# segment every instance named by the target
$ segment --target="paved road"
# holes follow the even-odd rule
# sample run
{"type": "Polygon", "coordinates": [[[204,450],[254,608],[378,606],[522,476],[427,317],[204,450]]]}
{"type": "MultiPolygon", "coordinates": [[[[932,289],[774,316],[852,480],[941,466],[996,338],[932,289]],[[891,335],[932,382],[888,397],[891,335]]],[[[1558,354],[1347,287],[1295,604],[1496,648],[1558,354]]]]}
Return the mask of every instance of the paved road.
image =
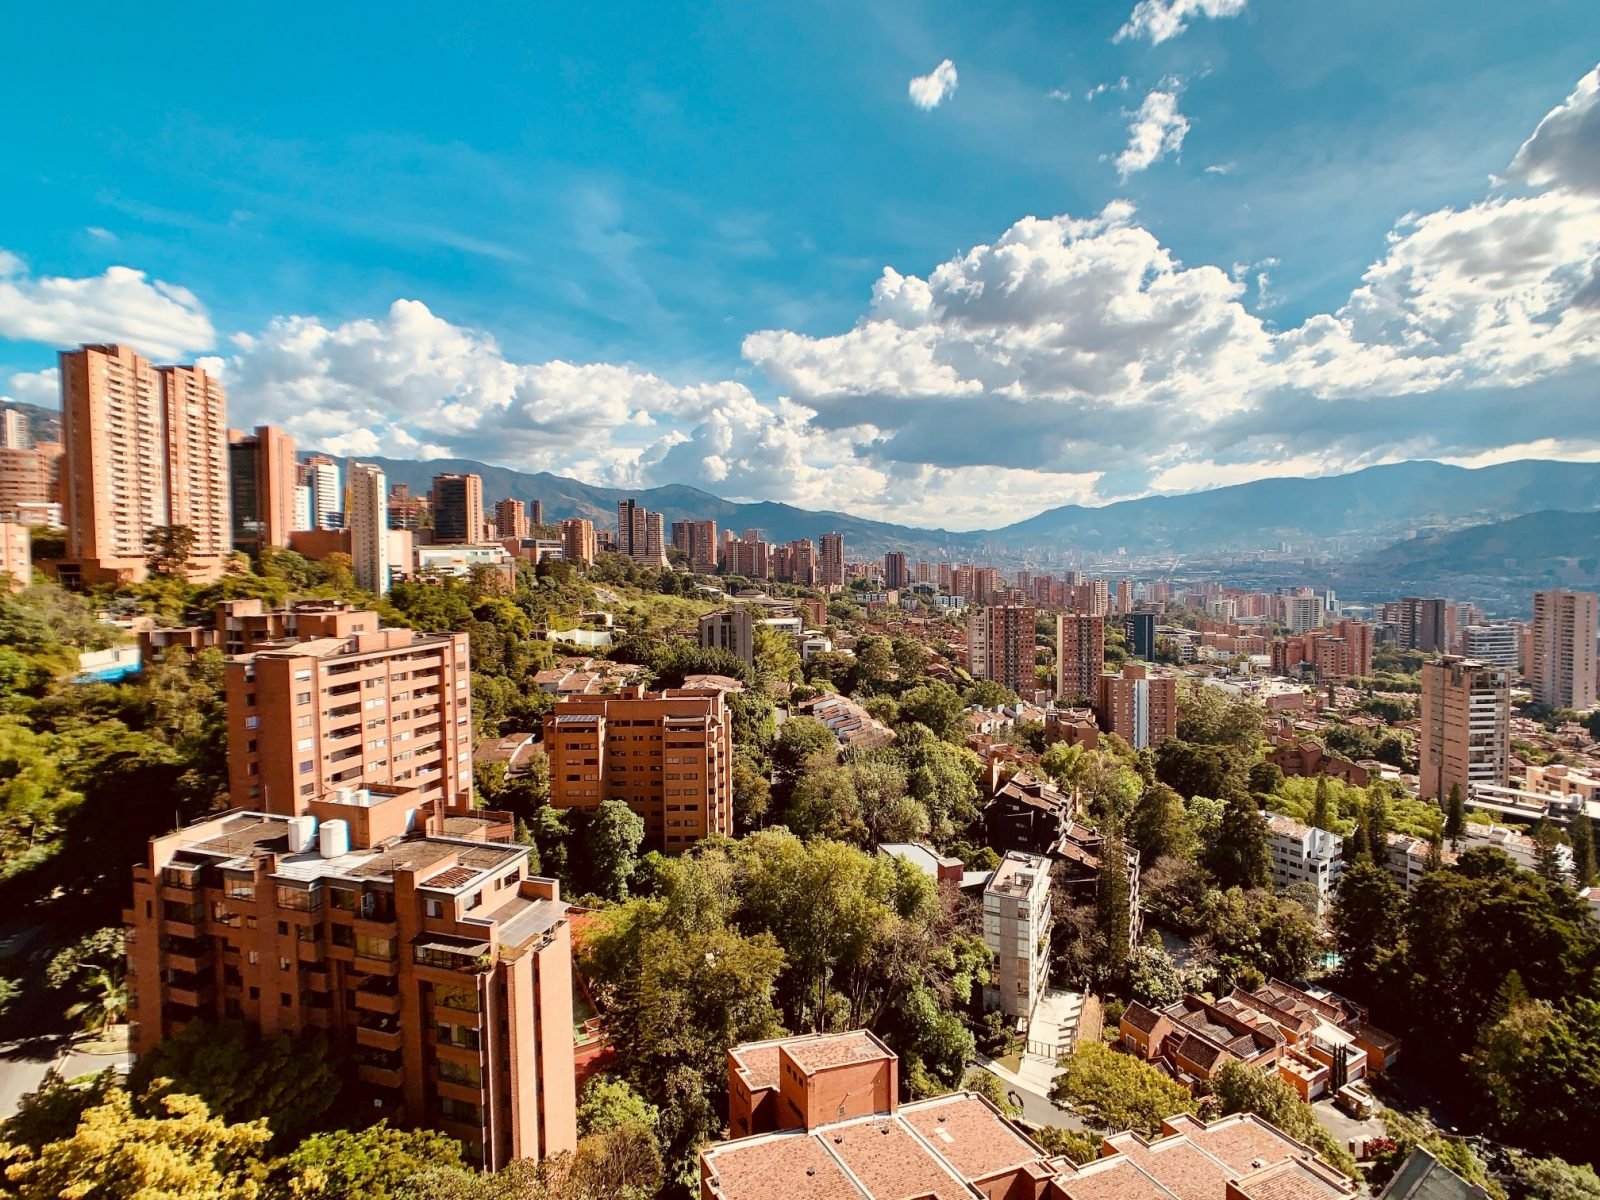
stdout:
{"type": "Polygon", "coordinates": [[[1021,1103],[1023,1119],[1034,1125],[1067,1128],[1082,1132],[1086,1127],[1080,1117],[1069,1110],[1057,1107],[1049,1100],[1048,1096],[1029,1086],[1019,1077],[999,1064],[980,1058],[976,1064],[1000,1079],[1013,1103],[1021,1103]]]}
{"type": "Polygon", "coordinates": [[[128,1057],[126,1053],[103,1055],[85,1053],[71,1049],[70,1038],[63,1035],[0,1043],[0,1120],[10,1117],[15,1111],[22,1096],[37,1089],[52,1065],[56,1066],[66,1079],[101,1071],[110,1066],[124,1068],[128,1057]]]}

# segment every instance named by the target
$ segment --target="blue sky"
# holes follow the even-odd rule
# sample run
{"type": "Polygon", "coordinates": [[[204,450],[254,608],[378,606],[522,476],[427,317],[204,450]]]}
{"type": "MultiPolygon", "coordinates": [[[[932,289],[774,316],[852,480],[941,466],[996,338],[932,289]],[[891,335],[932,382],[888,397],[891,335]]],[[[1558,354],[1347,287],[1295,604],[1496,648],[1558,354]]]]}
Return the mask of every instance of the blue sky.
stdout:
{"type": "Polygon", "coordinates": [[[123,6],[34,7],[9,15],[10,55],[0,136],[0,394],[43,399],[56,346],[117,335],[161,358],[216,357],[237,424],[273,418],[309,444],[358,453],[458,453],[612,484],[693,483],[730,497],[778,499],[921,523],[993,525],[1048,506],[1412,457],[1598,456],[1595,307],[1582,301],[1596,253],[1600,107],[1584,84],[1600,56],[1600,5],[1579,1],[1302,4],[1283,0],[1157,0],[1016,5],[813,3],[391,6],[177,6],[132,22],[123,6]],[[1510,167],[1548,113],[1554,134],[1510,167]]]}

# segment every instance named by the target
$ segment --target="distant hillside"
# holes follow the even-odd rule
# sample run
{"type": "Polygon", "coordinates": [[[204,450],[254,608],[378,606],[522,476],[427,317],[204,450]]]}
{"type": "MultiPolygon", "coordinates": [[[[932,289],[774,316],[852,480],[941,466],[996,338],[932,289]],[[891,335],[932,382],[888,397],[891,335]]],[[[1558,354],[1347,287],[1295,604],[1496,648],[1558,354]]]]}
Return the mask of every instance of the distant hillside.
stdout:
{"type": "Polygon", "coordinates": [[[972,535],[920,529],[869,520],[834,511],[812,511],[774,502],[742,503],[728,501],[693,487],[678,485],[632,490],[603,488],[546,472],[526,473],[463,459],[417,461],[364,457],[359,460],[382,465],[390,483],[405,483],[417,492],[426,492],[437,473],[472,472],[482,476],[486,508],[503,498],[542,502],[546,521],[585,516],[605,528],[615,527],[617,501],[631,496],[651,510],[662,512],[667,523],[682,519],[715,519],[721,529],[760,529],[768,541],[785,542],[802,538],[816,539],[823,532],[842,531],[851,554],[882,553],[894,547],[922,557],[962,552],[972,543],[972,535]]]}
{"type": "Polygon", "coordinates": [[[1581,511],[1600,508],[1600,464],[1522,461],[1475,469],[1421,461],[1373,467],[1346,475],[1264,480],[1178,496],[1149,497],[1091,509],[1074,505],[1054,509],[988,534],[989,540],[1011,546],[1056,543],[1095,551],[1126,547],[1130,554],[1167,552],[1188,553],[1269,548],[1278,543],[1347,536],[1400,535],[1428,525],[1494,521],[1546,509],[1581,511]]]}
{"type": "Polygon", "coordinates": [[[711,518],[727,529],[759,528],[770,541],[781,542],[834,530],[844,533],[851,556],[868,557],[899,548],[914,558],[981,557],[1002,561],[1032,549],[1182,556],[1271,549],[1282,543],[1323,543],[1342,536],[1372,546],[1374,538],[1406,538],[1416,529],[1490,523],[1554,508],[1572,514],[1600,509],[1600,464],[1527,461],[1470,469],[1423,461],[1375,467],[1342,476],[1272,479],[1176,496],[1150,497],[1093,508],[1069,504],[999,529],[963,532],[909,527],[828,511],[811,511],[784,504],[731,502],[692,487],[675,485],[635,491],[604,488],[544,472],[526,473],[463,459],[429,461],[369,459],[382,465],[391,480],[425,492],[435,473],[473,471],[484,477],[486,504],[505,497],[543,502],[547,520],[582,515],[610,527],[618,499],[633,496],[668,519],[711,518]]]}
{"type": "Polygon", "coordinates": [[[31,437],[34,443],[60,441],[60,413],[58,409],[42,407],[19,401],[0,402],[0,411],[16,411],[25,415],[29,421],[31,437]]]}
{"type": "Polygon", "coordinates": [[[1453,532],[1402,541],[1350,563],[1339,572],[1347,580],[1364,584],[1425,585],[1446,590],[1453,581],[1466,586],[1477,580],[1527,590],[1553,586],[1594,587],[1600,584],[1600,512],[1541,511],[1498,522],[1488,523],[1453,532]]]}

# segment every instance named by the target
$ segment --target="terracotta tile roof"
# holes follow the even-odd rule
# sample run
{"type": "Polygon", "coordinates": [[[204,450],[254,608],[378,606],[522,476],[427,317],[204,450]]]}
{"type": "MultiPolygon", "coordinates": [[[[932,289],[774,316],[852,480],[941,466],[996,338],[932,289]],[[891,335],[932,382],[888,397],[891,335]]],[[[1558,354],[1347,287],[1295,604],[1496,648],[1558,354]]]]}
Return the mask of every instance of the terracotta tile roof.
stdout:
{"type": "Polygon", "coordinates": [[[1122,1019],[1140,1031],[1149,1034],[1154,1030],[1162,1018],[1162,1014],[1151,1009],[1142,1003],[1135,1001],[1128,1006],[1124,1012],[1122,1019]]]}
{"type": "Polygon", "coordinates": [[[1119,1156],[1086,1164],[1076,1172],[1058,1176],[1055,1187],[1070,1200],[1173,1200],[1172,1196],[1130,1161],[1119,1156]]]}
{"type": "Polygon", "coordinates": [[[777,1087],[779,1076],[779,1053],[777,1044],[756,1044],[739,1047],[730,1052],[736,1061],[744,1070],[747,1083],[754,1091],[777,1087]]]}

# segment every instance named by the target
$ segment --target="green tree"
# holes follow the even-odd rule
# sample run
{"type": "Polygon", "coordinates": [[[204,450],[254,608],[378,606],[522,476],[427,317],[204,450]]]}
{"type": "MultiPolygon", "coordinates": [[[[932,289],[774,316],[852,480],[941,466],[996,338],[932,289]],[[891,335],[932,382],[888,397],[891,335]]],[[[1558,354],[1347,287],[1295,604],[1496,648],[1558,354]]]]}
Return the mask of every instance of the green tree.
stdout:
{"type": "Polygon", "coordinates": [[[1096,881],[1096,903],[1097,925],[1105,941],[1105,978],[1112,987],[1120,989],[1127,977],[1129,952],[1131,891],[1125,843],[1114,825],[1105,838],[1100,855],[1100,868],[1096,881]]]}
{"type": "Polygon", "coordinates": [[[296,1037],[286,1033],[266,1039],[239,1020],[219,1023],[193,1022],[139,1058],[128,1080],[136,1094],[189,1094],[199,1097],[209,1110],[230,1123],[266,1120],[279,1147],[292,1145],[316,1126],[338,1098],[340,1084],[339,1063],[325,1039],[312,1032],[296,1037]]]}
{"type": "Polygon", "coordinates": [[[1331,832],[1338,832],[1338,804],[1330,798],[1327,776],[1319,775],[1316,780],[1315,789],[1315,799],[1308,824],[1313,827],[1331,832]]]}
{"type": "Polygon", "coordinates": [[[1128,820],[1127,839],[1139,851],[1141,863],[1152,863],[1164,856],[1192,858],[1197,851],[1197,843],[1181,797],[1169,786],[1153,779],[1144,784],[1128,820]]]}
{"type": "Polygon", "coordinates": [[[765,820],[771,805],[771,787],[766,775],[750,754],[742,749],[735,752],[732,776],[735,825],[743,832],[758,826],[765,820]]]}
{"type": "Polygon", "coordinates": [[[1600,1178],[1590,1166],[1570,1163],[1558,1158],[1524,1159],[1516,1160],[1515,1171],[1528,1196],[1544,1200],[1600,1200],[1600,1178]]]}
{"type": "Polygon", "coordinates": [[[280,1187],[296,1200],[340,1200],[358,1196],[366,1200],[398,1200],[414,1180],[426,1172],[463,1166],[465,1161],[459,1142],[432,1130],[398,1130],[381,1122],[365,1129],[324,1132],[310,1136],[275,1165],[273,1174],[280,1187]]]}
{"type": "Polygon", "coordinates": [[[0,1145],[0,1159],[10,1159],[6,1169],[7,1195],[18,1200],[57,1200],[61,1197],[92,1196],[99,1200],[157,1200],[182,1197],[186,1200],[253,1200],[262,1194],[256,1179],[260,1169],[260,1156],[271,1136],[264,1121],[233,1125],[211,1114],[195,1096],[167,1095],[151,1102],[151,1113],[140,1114],[128,1092],[112,1085],[96,1103],[82,1111],[71,1134],[33,1148],[23,1145],[0,1145]]]}
{"type": "Polygon", "coordinates": [[[1597,861],[1592,819],[1582,812],[1573,816],[1568,833],[1572,853],[1573,881],[1575,887],[1582,888],[1593,884],[1597,876],[1597,861]]]}
{"type": "Polygon", "coordinates": [[[976,706],[989,709],[1018,703],[1019,699],[1016,693],[1002,684],[991,680],[975,680],[962,694],[961,699],[966,706],[976,706]]]}
{"type": "Polygon", "coordinates": [[[1270,856],[1268,848],[1266,823],[1254,799],[1236,784],[1223,796],[1224,806],[1216,841],[1207,852],[1207,864],[1221,886],[1265,887],[1270,878],[1270,856]]]}
{"type": "Polygon", "coordinates": [[[1586,1100],[1600,1087],[1600,999],[1573,998],[1557,1002],[1524,998],[1480,1034],[1470,1065],[1484,1095],[1483,1114],[1492,1128],[1521,1145],[1576,1158],[1592,1156],[1600,1142],[1600,1116],[1586,1100]]]}
{"type": "Polygon", "coordinates": [[[958,742],[963,741],[963,703],[960,695],[946,683],[932,681],[904,691],[899,699],[900,722],[905,725],[918,724],[926,727],[940,740],[958,742]]]}
{"type": "Polygon", "coordinates": [[[754,659],[756,672],[764,680],[798,683],[802,679],[800,658],[793,636],[772,626],[757,623],[754,632],[754,659]]]}
{"type": "Polygon", "coordinates": [[[1291,1085],[1274,1072],[1263,1072],[1256,1067],[1232,1059],[1221,1066],[1211,1084],[1224,1114],[1247,1112],[1257,1115],[1294,1139],[1310,1145],[1324,1158],[1352,1177],[1356,1174],[1356,1164],[1349,1152],[1323,1128],[1308,1104],[1301,1100],[1291,1085]]]}
{"type": "Polygon", "coordinates": [[[1368,861],[1346,864],[1341,876],[1330,915],[1330,922],[1341,963],[1341,974],[1354,985],[1358,994],[1370,995],[1380,963],[1397,945],[1401,929],[1400,919],[1404,895],[1385,870],[1368,861]]]}
{"type": "Polygon", "coordinates": [[[1464,798],[1460,784],[1456,783],[1450,787],[1446,808],[1446,819],[1444,829],[1444,837],[1454,845],[1458,845],[1465,831],[1466,819],[1464,798]]]}
{"type": "Polygon", "coordinates": [[[174,578],[182,576],[198,541],[197,535],[192,528],[182,525],[158,525],[146,532],[143,541],[148,569],[154,575],[165,578],[174,578]]]}
{"type": "Polygon", "coordinates": [[[591,874],[596,891],[610,899],[626,898],[629,879],[637,864],[637,852],[645,837],[644,820],[623,801],[612,799],[602,802],[589,819],[584,830],[584,840],[591,874]]]}
{"type": "Polygon", "coordinates": [[[1106,1131],[1132,1130],[1150,1137],[1159,1131],[1162,1120],[1182,1112],[1193,1112],[1195,1102],[1188,1090],[1154,1067],[1133,1056],[1123,1054],[1100,1042],[1081,1043],[1062,1060],[1062,1070],[1052,1085],[1051,1100],[1076,1111],[1092,1129],[1106,1131]]]}

